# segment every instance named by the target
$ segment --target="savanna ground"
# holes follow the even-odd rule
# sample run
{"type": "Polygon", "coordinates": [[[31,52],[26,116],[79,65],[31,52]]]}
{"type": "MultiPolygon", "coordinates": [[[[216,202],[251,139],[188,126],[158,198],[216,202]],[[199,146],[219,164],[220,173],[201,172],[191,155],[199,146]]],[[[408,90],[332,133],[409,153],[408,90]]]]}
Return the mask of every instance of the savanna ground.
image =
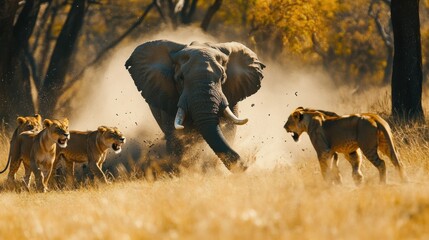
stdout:
{"type": "MultiPolygon", "coordinates": [[[[137,167],[129,174],[120,167],[119,175],[111,185],[95,184],[83,186],[75,190],[58,190],[44,194],[22,191],[0,190],[0,205],[4,207],[0,214],[0,239],[256,239],[427,239],[429,235],[428,225],[429,221],[429,152],[428,145],[429,131],[426,126],[392,126],[397,148],[409,178],[409,183],[402,184],[390,161],[386,161],[389,185],[378,185],[378,171],[365,159],[363,166],[365,185],[355,188],[351,176],[351,167],[341,156],[340,167],[344,183],[340,186],[328,186],[323,182],[316,156],[305,134],[298,144],[284,131],[283,126],[290,112],[298,106],[318,108],[335,111],[340,114],[359,112],[377,112],[386,117],[390,111],[388,87],[376,87],[359,91],[336,86],[316,71],[300,71],[284,73],[284,67],[268,63],[263,86],[257,94],[243,101],[240,114],[250,119],[248,124],[239,128],[234,146],[243,158],[255,162],[244,174],[229,174],[220,163],[207,165],[215,170],[203,171],[198,167],[190,167],[178,177],[161,177],[155,181],[144,178],[137,167]]],[[[101,83],[91,82],[90,90],[97,89],[98,94],[87,98],[77,107],[80,116],[71,117],[71,129],[93,129],[102,124],[117,126],[124,131],[129,141],[125,144],[131,148],[135,142],[145,151],[162,145],[162,138],[146,104],[135,89],[123,65],[133,46],[114,56],[99,78],[101,83]]],[[[8,152],[8,138],[2,134],[0,150],[0,165],[5,166],[8,152]]],[[[216,161],[210,149],[205,146],[195,146],[197,152],[206,149],[200,158],[209,162],[216,161]]],[[[424,109],[429,109],[428,92],[424,92],[424,109]]],[[[138,161],[145,161],[146,154],[137,154],[138,161]]],[[[0,176],[0,184],[6,180],[6,173],[0,176]]],[[[23,169],[19,169],[18,180],[23,174],[23,169]]]]}
{"type": "MultiPolygon", "coordinates": [[[[427,239],[429,235],[429,189],[428,185],[429,157],[428,145],[426,141],[428,131],[425,127],[394,127],[394,133],[399,153],[404,162],[410,182],[402,185],[390,162],[387,162],[389,185],[379,185],[376,169],[365,160],[363,168],[366,181],[362,187],[354,187],[351,178],[351,169],[344,159],[340,162],[344,181],[342,186],[327,186],[322,180],[314,152],[304,140],[300,143],[286,144],[284,148],[297,147],[297,152],[287,152],[292,155],[292,159],[266,168],[261,167],[260,159],[253,150],[245,156],[256,159],[256,165],[243,174],[229,174],[222,170],[206,173],[186,171],[179,177],[165,177],[152,182],[142,178],[124,178],[109,185],[98,184],[82,187],[77,190],[54,191],[44,194],[28,192],[2,191],[0,197],[1,212],[0,237],[4,239],[201,239],[427,239]]],[[[356,101],[347,103],[340,101],[350,107],[357,106],[382,113],[387,111],[386,95],[376,93],[387,89],[377,89],[356,96],[356,101]],[[359,99],[366,98],[369,94],[376,96],[375,101],[364,107],[359,99]]],[[[7,159],[7,141],[3,138],[0,159],[7,159]]],[[[288,134],[282,131],[284,143],[293,141],[288,134]]],[[[5,181],[5,175],[1,175],[1,181],[5,181]]]]}

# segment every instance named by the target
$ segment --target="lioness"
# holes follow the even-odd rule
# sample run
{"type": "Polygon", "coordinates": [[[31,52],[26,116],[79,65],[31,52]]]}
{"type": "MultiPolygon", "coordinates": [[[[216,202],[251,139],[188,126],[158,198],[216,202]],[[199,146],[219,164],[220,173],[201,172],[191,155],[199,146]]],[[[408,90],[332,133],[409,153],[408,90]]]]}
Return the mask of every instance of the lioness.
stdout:
{"type": "MultiPolygon", "coordinates": [[[[17,118],[18,125],[13,134],[10,143],[9,154],[6,166],[0,173],[4,173],[10,165],[8,177],[8,181],[15,181],[15,175],[21,163],[21,160],[15,161],[11,161],[11,156],[14,148],[18,140],[18,136],[23,132],[28,131],[36,133],[42,130],[42,124],[41,117],[38,113],[33,116],[22,117],[22,116],[17,118]]],[[[28,164],[24,163],[25,171],[25,175],[29,176],[31,172],[30,170],[29,161],[28,164]]],[[[28,156],[31,149],[31,145],[28,151],[28,156]]]]}
{"type": "MultiPolygon", "coordinates": [[[[68,119],[61,120],[53,120],[45,119],[43,123],[45,128],[38,133],[30,132],[24,132],[19,135],[18,140],[11,155],[12,157],[11,161],[18,161],[29,162],[31,171],[35,174],[36,186],[39,191],[47,191],[47,182],[49,180],[55,158],[57,144],[62,148],[67,147],[67,142],[70,137],[68,129],[68,119]]],[[[29,176],[26,183],[29,186],[29,176]]]]}
{"type": "Polygon", "coordinates": [[[300,136],[303,132],[307,132],[311,142],[317,153],[323,176],[325,180],[341,183],[341,177],[335,162],[333,167],[331,161],[333,157],[336,162],[336,153],[343,153],[352,166],[353,170],[352,175],[357,186],[363,181],[363,176],[360,169],[362,156],[362,152],[371,163],[379,170],[380,182],[385,184],[386,180],[386,171],[385,162],[379,156],[377,150],[388,156],[398,171],[402,180],[406,182],[406,178],[401,161],[398,159],[392,138],[392,134],[388,123],[377,114],[368,113],[339,116],[337,114],[320,110],[306,109],[299,107],[290,115],[284,127],[287,132],[291,132],[294,140],[298,141],[300,136]]]}
{"type": "Polygon", "coordinates": [[[115,153],[120,153],[123,145],[126,141],[126,139],[122,133],[115,127],[100,126],[97,130],[84,132],[78,131],[70,131],[71,137],[69,142],[67,148],[59,149],[56,160],[55,165],[62,159],[65,160],[66,166],[66,182],[69,187],[73,185],[74,165],[75,162],[80,163],[88,162],[88,165],[93,174],[99,178],[102,181],[106,183],[108,182],[105,175],[102,170],[102,165],[106,158],[108,149],[112,148],[115,153]]]}

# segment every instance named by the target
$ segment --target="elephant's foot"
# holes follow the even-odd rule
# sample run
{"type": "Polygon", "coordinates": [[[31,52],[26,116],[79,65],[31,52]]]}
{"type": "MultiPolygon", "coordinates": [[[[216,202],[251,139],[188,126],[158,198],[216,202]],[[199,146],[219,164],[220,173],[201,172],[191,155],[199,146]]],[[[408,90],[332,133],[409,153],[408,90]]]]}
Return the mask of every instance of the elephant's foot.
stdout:
{"type": "Polygon", "coordinates": [[[169,162],[163,164],[162,166],[162,170],[168,174],[170,176],[179,176],[180,172],[180,167],[181,157],[179,160],[176,156],[172,155],[169,162]]]}
{"type": "Polygon", "coordinates": [[[233,173],[238,173],[246,171],[248,167],[244,162],[239,160],[239,161],[234,164],[231,165],[229,170],[233,173]]]}
{"type": "Polygon", "coordinates": [[[230,153],[219,153],[217,154],[218,156],[227,168],[229,170],[234,173],[240,172],[244,172],[248,167],[246,163],[242,160],[238,154],[234,152],[230,153]]]}

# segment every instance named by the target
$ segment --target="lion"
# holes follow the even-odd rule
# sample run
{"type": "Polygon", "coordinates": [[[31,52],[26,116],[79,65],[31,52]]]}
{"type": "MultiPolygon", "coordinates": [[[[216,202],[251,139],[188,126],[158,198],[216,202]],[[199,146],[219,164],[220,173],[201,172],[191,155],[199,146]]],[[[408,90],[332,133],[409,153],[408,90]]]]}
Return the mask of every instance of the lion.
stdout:
{"type": "Polygon", "coordinates": [[[57,145],[62,148],[65,148],[70,137],[68,129],[68,119],[60,120],[55,120],[45,119],[43,123],[44,129],[38,133],[34,132],[24,132],[19,135],[15,146],[11,154],[11,162],[24,162],[24,165],[30,165],[30,174],[26,175],[24,180],[26,184],[27,188],[29,188],[31,171],[35,176],[36,186],[39,191],[47,192],[47,186],[51,173],[56,154],[57,145]]]}
{"type": "Polygon", "coordinates": [[[122,133],[115,127],[100,126],[96,131],[70,131],[70,140],[67,147],[59,150],[56,158],[55,167],[61,159],[65,161],[66,169],[66,182],[69,187],[73,186],[74,178],[74,163],[83,163],[87,162],[90,170],[98,179],[108,184],[108,180],[102,170],[102,166],[106,158],[109,147],[117,154],[121,152],[122,146],[126,141],[126,139],[122,133]]]}
{"type": "Polygon", "coordinates": [[[378,115],[373,113],[365,113],[340,116],[334,113],[321,110],[305,109],[299,106],[289,117],[284,127],[286,131],[292,133],[293,139],[297,142],[303,132],[307,132],[311,142],[317,153],[323,177],[327,182],[341,183],[341,176],[338,169],[337,162],[337,153],[342,153],[352,166],[352,175],[356,185],[360,185],[364,179],[361,170],[362,154],[379,170],[380,183],[386,183],[386,170],[385,161],[379,157],[377,150],[378,150],[389,158],[399,173],[403,182],[407,181],[402,164],[398,157],[396,152],[390,127],[388,123],[378,115]],[[332,158],[335,160],[332,164],[332,158]]]}
{"type": "MultiPolygon", "coordinates": [[[[14,132],[10,141],[9,155],[8,158],[7,163],[4,169],[0,173],[4,173],[7,169],[9,167],[8,181],[15,181],[15,174],[19,168],[21,161],[11,161],[11,154],[14,148],[17,141],[19,135],[23,132],[29,131],[36,133],[41,131],[43,127],[41,119],[42,121],[41,115],[36,114],[33,116],[26,116],[28,117],[19,116],[17,119],[17,123],[18,125],[14,132]]],[[[28,176],[31,174],[29,163],[28,165],[24,164],[25,170],[25,175],[28,176]]],[[[30,149],[28,149],[28,156],[30,152],[30,149]]]]}

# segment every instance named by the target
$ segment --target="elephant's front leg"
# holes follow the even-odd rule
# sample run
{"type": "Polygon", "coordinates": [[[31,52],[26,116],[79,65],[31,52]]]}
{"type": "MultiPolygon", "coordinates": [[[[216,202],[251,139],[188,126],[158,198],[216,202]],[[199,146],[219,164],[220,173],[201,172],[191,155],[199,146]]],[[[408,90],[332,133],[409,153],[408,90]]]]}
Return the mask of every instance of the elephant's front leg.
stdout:
{"type": "Polygon", "coordinates": [[[174,128],[174,124],[175,116],[168,113],[156,107],[150,106],[151,111],[154,117],[161,129],[165,136],[166,142],[166,149],[171,159],[170,164],[167,168],[169,172],[178,172],[178,168],[182,160],[184,153],[184,144],[180,137],[181,133],[174,128]]]}
{"type": "Polygon", "coordinates": [[[184,154],[184,145],[183,141],[179,138],[177,133],[173,133],[169,135],[164,136],[166,137],[166,147],[167,151],[171,158],[171,166],[168,166],[169,171],[176,172],[179,170],[179,167],[183,158],[184,154]]]}

